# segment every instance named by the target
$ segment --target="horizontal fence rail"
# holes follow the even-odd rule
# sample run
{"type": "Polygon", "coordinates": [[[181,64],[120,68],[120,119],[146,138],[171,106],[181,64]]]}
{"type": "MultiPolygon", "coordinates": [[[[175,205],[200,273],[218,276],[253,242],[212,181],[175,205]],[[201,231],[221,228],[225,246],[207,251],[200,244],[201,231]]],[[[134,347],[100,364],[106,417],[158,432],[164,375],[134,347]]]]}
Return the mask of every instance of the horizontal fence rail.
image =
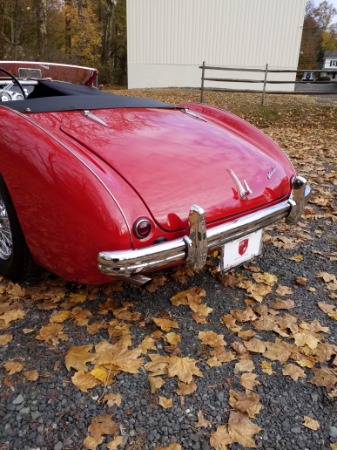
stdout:
{"type": "Polygon", "coordinates": [[[252,93],[262,93],[262,98],[261,102],[264,106],[266,94],[281,94],[304,95],[318,95],[337,94],[337,82],[335,81],[294,80],[290,81],[281,80],[268,80],[268,74],[289,74],[293,73],[298,74],[308,73],[308,72],[317,74],[328,72],[325,70],[314,70],[310,69],[292,70],[286,69],[282,70],[278,69],[269,69],[268,64],[267,63],[264,69],[245,68],[241,68],[218,66],[208,66],[204,61],[202,66],[198,67],[202,69],[201,86],[201,102],[203,102],[204,94],[205,91],[243,92],[252,93]],[[267,85],[282,85],[286,84],[299,85],[308,85],[308,83],[311,85],[330,85],[336,89],[320,91],[311,90],[295,91],[286,91],[268,90],[267,85]],[[206,71],[231,71],[247,73],[259,73],[264,74],[262,79],[240,78],[234,78],[212,77],[206,76],[206,71]],[[208,81],[217,82],[238,83],[259,84],[263,85],[262,89],[238,89],[230,88],[206,87],[204,83],[208,81]]]}

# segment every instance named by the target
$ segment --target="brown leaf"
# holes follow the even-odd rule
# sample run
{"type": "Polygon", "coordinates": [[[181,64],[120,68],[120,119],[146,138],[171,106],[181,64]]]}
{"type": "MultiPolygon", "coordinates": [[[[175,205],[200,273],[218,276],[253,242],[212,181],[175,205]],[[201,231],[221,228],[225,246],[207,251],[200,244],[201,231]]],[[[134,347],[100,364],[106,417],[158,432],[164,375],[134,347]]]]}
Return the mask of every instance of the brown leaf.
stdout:
{"type": "Polygon", "coordinates": [[[176,346],[180,343],[181,339],[181,338],[178,334],[174,332],[170,332],[165,335],[165,338],[170,345],[176,346]]]}
{"type": "Polygon", "coordinates": [[[95,440],[92,436],[88,436],[84,439],[83,444],[83,446],[84,450],[96,450],[99,444],[103,442],[103,438],[101,438],[99,442],[95,440]]]}
{"type": "Polygon", "coordinates": [[[80,346],[76,347],[74,346],[69,349],[65,358],[65,364],[68,371],[69,371],[73,368],[78,371],[82,370],[87,372],[87,367],[86,365],[88,362],[92,362],[96,355],[90,352],[94,347],[90,344],[88,345],[80,346]]]}
{"type": "Polygon", "coordinates": [[[210,445],[216,450],[228,450],[228,445],[233,444],[231,443],[235,442],[232,437],[229,433],[226,425],[223,425],[218,427],[216,431],[211,433],[210,440],[210,445]]]}
{"type": "Polygon", "coordinates": [[[122,401],[122,398],[120,394],[116,393],[108,393],[110,394],[106,394],[103,398],[103,402],[107,403],[108,406],[111,407],[115,405],[120,406],[122,401]]]}
{"type": "Polygon", "coordinates": [[[178,381],[178,388],[174,391],[179,395],[185,395],[183,396],[189,395],[193,393],[197,390],[197,386],[195,382],[193,381],[192,381],[188,384],[185,383],[181,381],[178,381]]]}
{"type": "Polygon", "coordinates": [[[172,407],[173,403],[172,398],[168,398],[160,396],[159,399],[159,405],[163,407],[164,409],[168,409],[172,407]]]}
{"type": "Polygon", "coordinates": [[[21,372],[23,370],[24,366],[25,365],[20,362],[16,361],[9,361],[5,363],[4,366],[6,370],[9,374],[10,375],[21,372]]]}
{"type": "Polygon", "coordinates": [[[88,428],[88,431],[93,438],[98,442],[101,440],[102,436],[106,435],[110,435],[112,436],[119,430],[119,426],[112,420],[112,415],[100,415],[93,418],[88,428]]]}
{"type": "Polygon", "coordinates": [[[229,432],[233,442],[235,442],[245,447],[252,448],[256,448],[255,442],[253,437],[262,430],[259,426],[250,421],[247,415],[235,411],[231,411],[230,414],[228,425],[229,432]]]}
{"type": "Polygon", "coordinates": [[[149,376],[148,379],[150,386],[151,393],[153,394],[165,384],[165,381],[159,376],[149,376]]]}
{"type": "Polygon", "coordinates": [[[212,331],[200,331],[198,335],[199,339],[204,343],[202,344],[208,345],[212,347],[218,347],[225,346],[226,342],[224,340],[224,335],[219,335],[212,331]]]}
{"type": "Polygon", "coordinates": [[[172,329],[170,328],[179,328],[178,324],[176,321],[168,320],[170,319],[153,318],[152,320],[154,321],[157,326],[161,328],[162,331],[168,332],[172,329]]]}
{"type": "Polygon", "coordinates": [[[246,393],[234,391],[235,390],[229,390],[229,403],[235,410],[245,414],[252,418],[260,412],[262,405],[259,400],[260,400],[260,396],[256,393],[251,391],[246,393]]]}
{"type": "Polygon", "coordinates": [[[235,370],[239,371],[240,372],[252,372],[255,368],[253,361],[251,359],[245,358],[238,362],[235,366],[235,370]]]}
{"type": "Polygon", "coordinates": [[[287,310],[292,309],[295,307],[295,303],[294,301],[289,299],[288,300],[284,300],[278,299],[269,304],[270,307],[277,310],[287,310]]]}
{"type": "Polygon", "coordinates": [[[119,446],[123,441],[123,436],[117,436],[111,441],[107,444],[107,449],[110,450],[116,450],[120,447],[119,446]]]}
{"type": "Polygon", "coordinates": [[[138,373],[139,369],[143,364],[143,359],[140,357],[141,353],[141,349],[139,348],[130,349],[128,348],[131,343],[131,338],[128,336],[122,336],[116,344],[111,344],[104,340],[95,346],[96,355],[93,361],[97,366],[110,366],[113,371],[121,371],[129,373],[138,373]]]}
{"type": "Polygon", "coordinates": [[[258,353],[262,353],[262,354],[266,351],[266,347],[264,343],[264,342],[257,338],[254,338],[250,340],[243,343],[247,349],[248,350],[252,352],[258,353]]]}
{"type": "Polygon", "coordinates": [[[295,382],[296,380],[297,382],[298,378],[306,378],[306,376],[304,370],[294,364],[286,364],[283,369],[282,371],[283,375],[287,375],[291,377],[295,382]]]}
{"type": "Polygon", "coordinates": [[[164,447],[156,447],[155,450],[180,450],[182,449],[181,445],[176,443],[173,443],[169,445],[164,447]]]}
{"type": "Polygon", "coordinates": [[[252,390],[257,386],[260,385],[260,382],[255,379],[259,376],[257,374],[253,373],[243,373],[240,378],[240,384],[246,389],[251,391],[252,390]]]}
{"type": "Polygon", "coordinates": [[[68,320],[71,314],[70,311],[66,310],[62,310],[60,311],[55,313],[51,315],[50,320],[51,323],[62,323],[67,320],[68,320]]]}
{"type": "Polygon", "coordinates": [[[168,372],[168,376],[171,377],[177,376],[180,380],[187,384],[191,383],[193,379],[193,375],[201,377],[203,376],[199,368],[196,367],[197,361],[191,358],[187,357],[182,358],[175,356],[171,356],[169,359],[168,372]]]}
{"type": "Polygon", "coordinates": [[[320,425],[318,421],[307,416],[304,416],[304,420],[303,425],[308,428],[314,431],[317,431],[320,427],[320,425]]]}
{"type": "Polygon", "coordinates": [[[49,324],[45,326],[42,326],[36,338],[37,339],[49,343],[54,346],[57,346],[58,344],[61,340],[66,341],[68,340],[68,336],[63,332],[63,326],[59,324],[49,324]]]}
{"type": "Polygon", "coordinates": [[[13,339],[13,335],[8,333],[6,334],[0,335],[0,344],[1,346],[5,346],[13,339]]]}
{"type": "Polygon", "coordinates": [[[267,349],[263,354],[263,356],[271,360],[276,360],[283,364],[287,361],[291,354],[291,350],[289,349],[289,345],[285,342],[277,338],[274,342],[265,342],[267,349]]]}
{"type": "Polygon", "coordinates": [[[37,370],[29,370],[31,371],[27,371],[23,374],[25,378],[29,381],[34,381],[38,380],[39,376],[39,374],[37,370]]]}
{"type": "Polygon", "coordinates": [[[195,423],[195,427],[197,428],[202,427],[207,428],[213,423],[210,421],[205,419],[201,410],[199,410],[197,414],[198,422],[195,423]]]}
{"type": "Polygon", "coordinates": [[[310,382],[315,385],[318,386],[322,387],[326,387],[328,391],[332,390],[334,386],[337,382],[337,377],[332,369],[324,366],[320,368],[312,368],[312,372],[313,372],[315,376],[314,377],[310,382]]]}
{"type": "Polygon", "coordinates": [[[88,389],[91,389],[95,387],[100,384],[102,383],[98,380],[92,375],[88,373],[81,370],[81,371],[76,372],[74,376],[71,379],[72,383],[79,389],[83,392],[88,392],[88,389]]]}

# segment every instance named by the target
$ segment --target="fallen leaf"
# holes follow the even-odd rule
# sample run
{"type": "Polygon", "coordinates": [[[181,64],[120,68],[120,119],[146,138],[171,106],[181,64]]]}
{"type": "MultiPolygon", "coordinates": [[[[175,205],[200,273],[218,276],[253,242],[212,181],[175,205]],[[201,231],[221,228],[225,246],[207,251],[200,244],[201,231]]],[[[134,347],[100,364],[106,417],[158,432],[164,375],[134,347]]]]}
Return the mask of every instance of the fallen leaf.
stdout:
{"type": "Polygon", "coordinates": [[[31,371],[27,371],[23,374],[25,378],[29,381],[34,381],[38,380],[39,376],[39,374],[37,370],[29,370],[31,371]]]}
{"type": "Polygon", "coordinates": [[[159,376],[149,376],[148,379],[150,386],[151,393],[153,394],[165,384],[165,381],[159,376]]]}
{"type": "Polygon", "coordinates": [[[178,381],[178,387],[175,391],[178,395],[182,395],[184,396],[189,395],[193,393],[197,390],[197,386],[195,382],[193,381],[192,381],[188,384],[185,383],[181,381],[178,381]]]}
{"type": "Polygon", "coordinates": [[[20,362],[16,361],[9,361],[5,363],[4,366],[9,375],[13,375],[13,374],[21,372],[23,370],[24,366],[25,365],[20,362]]]}
{"type": "Polygon", "coordinates": [[[154,321],[157,326],[161,328],[162,331],[168,332],[172,329],[170,328],[179,328],[178,324],[176,321],[168,320],[170,319],[153,318],[152,320],[154,321]]]}
{"type": "Polygon", "coordinates": [[[110,435],[112,436],[119,430],[119,426],[112,420],[112,415],[98,415],[93,418],[88,428],[88,431],[93,438],[98,442],[101,440],[102,436],[106,435],[110,435]]]}
{"type": "Polygon", "coordinates": [[[49,343],[54,346],[57,346],[60,341],[66,341],[68,340],[68,336],[63,332],[63,326],[59,324],[49,324],[45,326],[42,326],[40,330],[39,329],[39,333],[36,337],[36,339],[49,343]]]}
{"type": "Polygon", "coordinates": [[[120,444],[122,444],[124,438],[122,437],[124,436],[118,436],[116,437],[106,445],[108,450],[117,450],[120,444]]]}
{"type": "Polygon", "coordinates": [[[87,363],[92,362],[96,355],[90,352],[94,347],[90,344],[89,345],[79,346],[78,347],[74,346],[69,349],[65,357],[65,364],[68,371],[69,371],[73,368],[78,371],[82,370],[87,372],[87,363]]]}
{"type": "Polygon", "coordinates": [[[250,421],[247,415],[240,413],[242,412],[231,411],[230,414],[228,424],[228,429],[233,442],[235,442],[245,447],[252,448],[256,448],[255,442],[253,437],[262,430],[259,426],[250,421]]]}
{"type": "Polygon", "coordinates": [[[299,377],[300,378],[306,378],[305,371],[298,366],[294,364],[286,364],[283,369],[282,371],[283,375],[287,375],[291,377],[294,381],[297,381],[299,377]]]}
{"type": "Polygon", "coordinates": [[[116,393],[108,393],[110,394],[106,394],[103,398],[103,402],[107,403],[108,406],[111,407],[115,405],[120,406],[121,406],[122,398],[120,394],[116,393]]]}
{"type": "Polygon", "coordinates": [[[320,427],[320,425],[318,421],[307,416],[304,416],[304,420],[303,425],[308,428],[314,431],[317,431],[320,427]]]}
{"type": "Polygon", "coordinates": [[[251,391],[246,393],[235,391],[230,388],[229,395],[229,405],[237,411],[246,414],[251,418],[258,414],[262,408],[262,404],[260,402],[260,396],[255,392],[251,391]]]}
{"type": "Polygon", "coordinates": [[[76,372],[74,376],[71,379],[72,383],[79,389],[83,392],[88,392],[88,389],[91,389],[102,383],[99,380],[89,373],[88,373],[81,370],[77,372],[76,372]]]}
{"type": "Polygon", "coordinates": [[[6,334],[0,335],[0,344],[1,346],[5,346],[13,339],[13,335],[8,333],[6,334]]]}
{"type": "Polygon", "coordinates": [[[210,445],[216,450],[228,450],[228,445],[233,444],[231,443],[235,442],[230,434],[229,435],[228,429],[226,425],[222,425],[218,427],[216,431],[212,432],[210,436],[210,445]]]}
{"type": "Polygon", "coordinates": [[[172,398],[161,397],[160,395],[159,400],[159,405],[163,407],[164,409],[168,409],[172,407],[173,403],[172,398]]]}

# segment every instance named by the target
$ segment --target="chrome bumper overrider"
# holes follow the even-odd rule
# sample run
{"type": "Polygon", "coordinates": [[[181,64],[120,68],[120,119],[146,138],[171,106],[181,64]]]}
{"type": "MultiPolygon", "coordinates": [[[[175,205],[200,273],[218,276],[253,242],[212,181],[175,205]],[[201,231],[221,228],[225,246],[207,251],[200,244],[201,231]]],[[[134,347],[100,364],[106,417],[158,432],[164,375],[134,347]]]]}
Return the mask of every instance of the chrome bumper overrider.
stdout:
{"type": "Polygon", "coordinates": [[[135,277],[134,282],[138,285],[150,280],[146,278],[142,281],[137,281],[137,274],[166,266],[171,263],[184,261],[194,269],[199,270],[205,265],[208,252],[220,247],[227,242],[232,241],[269,225],[285,217],[288,223],[295,224],[300,217],[310,194],[310,188],[304,178],[295,176],[292,180],[292,193],[289,199],[280,203],[223,224],[206,229],[205,216],[203,209],[196,205],[192,206],[189,215],[189,234],[181,238],[140,249],[136,249],[117,251],[103,251],[98,254],[98,267],[103,274],[120,277],[127,278],[132,282],[131,278],[135,277]]]}

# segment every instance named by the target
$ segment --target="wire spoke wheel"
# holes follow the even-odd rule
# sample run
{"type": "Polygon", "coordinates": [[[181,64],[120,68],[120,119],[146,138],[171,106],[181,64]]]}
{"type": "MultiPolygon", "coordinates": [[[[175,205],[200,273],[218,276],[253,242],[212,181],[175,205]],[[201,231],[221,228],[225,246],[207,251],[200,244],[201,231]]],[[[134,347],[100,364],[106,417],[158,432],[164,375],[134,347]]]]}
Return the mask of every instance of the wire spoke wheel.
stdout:
{"type": "Polygon", "coordinates": [[[10,223],[7,210],[3,199],[0,194],[0,259],[4,260],[8,260],[12,256],[13,250],[13,238],[11,230],[10,223]]]}

